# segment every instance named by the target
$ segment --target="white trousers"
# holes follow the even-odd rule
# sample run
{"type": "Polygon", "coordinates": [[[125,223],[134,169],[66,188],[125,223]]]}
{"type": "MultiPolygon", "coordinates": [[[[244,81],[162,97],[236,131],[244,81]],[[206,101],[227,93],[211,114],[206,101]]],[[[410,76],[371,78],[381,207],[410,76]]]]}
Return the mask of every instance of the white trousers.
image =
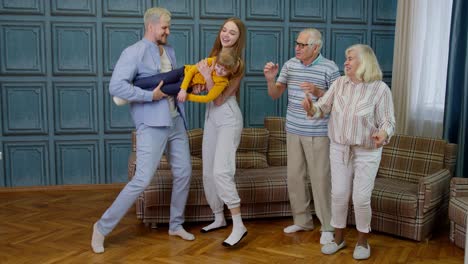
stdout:
{"type": "Polygon", "coordinates": [[[377,173],[381,158],[382,148],[374,149],[368,149],[356,146],[350,146],[338,144],[332,142],[330,146],[330,158],[332,185],[332,214],[331,225],[336,228],[346,228],[349,199],[352,193],[353,206],[355,211],[356,227],[359,232],[366,233],[370,233],[370,225],[372,214],[370,203],[372,191],[374,187],[375,178],[377,173]]]}
{"type": "Polygon", "coordinates": [[[235,208],[240,206],[240,199],[236,188],[236,184],[234,178],[236,166],[236,152],[240,141],[243,124],[242,115],[234,96],[230,96],[222,106],[216,106],[212,103],[207,104],[204,129],[202,149],[203,169],[203,183],[206,198],[214,214],[222,212],[224,208],[225,203],[229,209],[235,208]]]}

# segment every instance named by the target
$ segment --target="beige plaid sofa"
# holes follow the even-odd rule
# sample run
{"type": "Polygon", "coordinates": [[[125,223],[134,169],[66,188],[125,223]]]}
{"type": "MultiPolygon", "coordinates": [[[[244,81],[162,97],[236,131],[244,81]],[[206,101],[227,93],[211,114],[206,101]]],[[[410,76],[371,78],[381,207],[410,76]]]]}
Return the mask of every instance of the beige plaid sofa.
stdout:
{"type": "Polygon", "coordinates": [[[465,249],[466,222],[468,211],[468,178],[460,178],[456,177],[451,179],[451,187],[449,207],[450,231],[449,237],[451,242],[460,247],[465,249]]]}
{"type": "MultiPolygon", "coordinates": [[[[241,137],[241,141],[236,156],[236,173],[235,178],[238,192],[241,199],[241,207],[243,218],[258,218],[290,216],[291,212],[287,190],[286,171],[286,136],[284,128],[285,119],[281,117],[267,117],[264,121],[265,128],[244,128],[241,137]]],[[[154,225],[158,223],[169,223],[169,211],[172,183],[170,167],[165,157],[163,157],[158,170],[150,185],[139,197],[136,203],[137,218],[148,224],[154,225]]],[[[202,170],[201,149],[203,132],[202,128],[188,131],[193,171],[190,190],[185,213],[186,222],[209,221],[213,219],[213,214],[206,201],[203,186],[201,168],[202,170]]],[[[136,168],[135,157],[136,136],[133,136],[133,151],[129,159],[129,178],[133,177],[136,168]]]]}
{"type": "MultiPolygon", "coordinates": [[[[371,200],[372,212],[371,228],[375,231],[379,231],[419,241],[428,238],[438,220],[447,221],[450,179],[455,165],[457,146],[442,140],[401,135],[396,135],[383,150],[382,158],[371,200]]],[[[279,117],[266,117],[264,123],[266,127],[244,129],[237,155],[237,169],[235,178],[242,205],[242,213],[245,218],[291,216],[287,190],[286,171],[286,135],[284,129],[285,118],[279,117]]],[[[169,208],[171,189],[171,174],[167,161],[162,159],[160,169],[150,185],[139,197],[136,204],[137,217],[147,224],[165,223],[169,222],[169,208]]],[[[201,151],[202,129],[188,131],[192,156],[193,172],[189,196],[185,214],[187,222],[208,221],[214,219],[205,198],[201,174],[201,151]]],[[[129,158],[129,179],[135,174],[135,152],[129,158]]],[[[347,223],[355,224],[354,212],[351,204],[347,223]]],[[[313,205],[311,201],[311,212],[314,213],[313,205]]]]}
{"type": "MultiPolygon", "coordinates": [[[[456,160],[457,145],[448,143],[443,140],[401,135],[395,135],[389,144],[384,147],[380,165],[371,199],[372,216],[371,229],[419,241],[428,239],[433,229],[438,224],[447,223],[447,216],[450,184],[456,160]]],[[[355,224],[354,212],[351,207],[348,218],[348,223],[355,224]]]]}

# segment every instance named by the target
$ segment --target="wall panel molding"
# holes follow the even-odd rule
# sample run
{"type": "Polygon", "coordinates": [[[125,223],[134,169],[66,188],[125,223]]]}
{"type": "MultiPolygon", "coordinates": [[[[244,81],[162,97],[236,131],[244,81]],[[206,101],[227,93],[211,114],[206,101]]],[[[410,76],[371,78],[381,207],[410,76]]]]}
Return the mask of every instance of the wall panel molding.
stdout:
{"type": "Polygon", "coordinates": [[[380,65],[383,74],[388,76],[392,74],[393,63],[394,37],[395,36],[394,31],[388,30],[387,31],[383,30],[373,30],[371,34],[371,45],[376,55],[380,65]]]}
{"type": "Polygon", "coordinates": [[[75,0],[71,1],[55,0],[51,0],[51,15],[69,15],[76,16],[80,15],[95,16],[96,14],[96,0],[75,0]]]}
{"type": "Polygon", "coordinates": [[[8,142],[4,144],[4,154],[3,154],[6,166],[5,165],[6,175],[6,186],[11,187],[21,186],[44,185],[51,184],[51,179],[49,179],[49,154],[47,142],[38,142],[8,142]]]}
{"type": "Polygon", "coordinates": [[[129,154],[130,156],[132,146],[130,140],[105,140],[106,162],[106,183],[117,183],[128,182],[128,165],[127,165],[129,154]]]}
{"type": "Polygon", "coordinates": [[[96,75],[97,64],[96,51],[96,23],[52,23],[53,53],[53,73],[56,75],[96,75]]]}
{"type": "Polygon", "coordinates": [[[247,40],[246,63],[246,74],[263,75],[263,69],[265,64],[270,61],[279,62],[283,62],[283,27],[260,27],[247,27],[247,40]]]}
{"type": "Polygon", "coordinates": [[[0,75],[45,75],[46,68],[45,65],[46,56],[45,49],[44,24],[43,22],[28,22],[20,23],[17,21],[6,21],[2,22],[0,19],[0,30],[1,68],[0,75]]]}
{"type": "Polygon", "coordinates": [[[199,43],[200,51],[200,59],[209,56],[209,54],[213,46],[213,44],[217,36],[220,26],[221,25],[200,25],[200,45],[199,43]]]}
{"type": "Polygon", "coordinates": [[[327,18],[326,19],[327,9],[327,5],[325,0],[311,0],[307,1],[291,0],[290,5],[290,20],[293,21],[317,22],[321,23],[325,23],[327,18]]]}
{"type": "Polygon", "coordinates": [[[25,15],[29,14],[34,15],[43,15],[44,13],[44,1],[42,0],[31,0],[27,1],[9,0],[0,0],[0,13],[9,14],[18,14],[25,15]]]}
{"type": "Polygon", "coordinates": [[[181,67],[186,64],[193,64],[197,62],[194,59],[194,29],[193,25],[178,25],[176,24],[171,26],[171,34],[168,41],[173,47],[176,52],[177,68],[181,67]]]}
{"type": "Polygon", "coordinates": [[[130,1],[126,0],[103,0],[103,16],[114,16],[133,17],[137,17],[142,18],[146,9],[144,0],[134,0],[130,1]]]}
{"type": "Polygon", "coordinates": [[[171,12],[172,16],[172,18],[178,18],[193,19],[195,18],[194,5],[194,0],[153,0],[153,6],[162,6],[166,8],[171,12]]]}
{"type": "Polygon", "coordinates": [[[47,92],[45,83],[37,82],[32,82],[30,83],[1,83],[2,109],[3,133],[7,135],[32,134],[41,135],[47,134],[48,130],[47,103],[47,92]]]}
{"type": "Polygon", "coordinates": [[[98,171],[99,171],[98,167],[100,163],[99,156],[99,147],[97,141],[73,141],[57,141],[55,145],[56,159],[56,166],[57,184],[81,184],[102,183],[101,179],[99,179],[98,171]]]}
{"type": "Polygon", "coordinates": [[[58,82],[53,84],[54,93],[55,133],[58,134],[64,134],[89,133],[94,134],[98,133],[97,116],[97,87],[95,82],[84,82],[80,83],[76,82],[58,82]]]}
{"type": "Polygon", "coordinates": [[[244,88],[242,92],[243,93],[242,97],[243,115],[245,127],[264,127],[264,116],[277,116],[281,115],[281,104],[283,103],[281,99],[273,101],[268,94],[268,89],[265,81],[260,79],[254,79],[250,80],[246,80],[244,83],[244,88]]]}
{"type": "Polygon", "coordinates": [[[103,86],[104,88],[103,92],[104,96],[104,112],[105,132],[110,133],[130,133],[134,129],[134,125],[130,113],[130,108],[129,104],[122,106],[118,106],[113,102],[112,97],[109,93],[109,83],[105,82],[103,86]]]}
{"type": "Polygon", "coordinates": [[[332,0],[332,22],[339,23],[353,23],[366,24],[368,20],[367,0],[332,0]]]}
{"type": "Polygon", "coordinates": [[[373,6],[372,10],[373,18],[372,20],[374,24],[391,25],[395,26],[396,22],[397,0],[376,0],[374,1],[373,2],[373,6]]]}
{"type": "Polygon", "coordinates": [[[261,20],[280,21],[284,21],[284,14],[285,6],[284,8],[285,1],[279,0],[251,0],[246,2],[246,20],[261,20]]]}
{"type": "Polygon", "coordinates": [[[240,17],[240,0],[200,0],[200,18],[210,18],[225,19],[229,17],[240,17]]]}
{"type": "Polygon", "coordinates": [[[140,23],[136,24],[110,23],[103,23],[103,38],[104,44],[103,48],[104,60],[104,74],[111,75],[114,69],[115,64],[119,58],[123,50],[127,47],[142,39],[144,34],[144,26],[140,23]]]}

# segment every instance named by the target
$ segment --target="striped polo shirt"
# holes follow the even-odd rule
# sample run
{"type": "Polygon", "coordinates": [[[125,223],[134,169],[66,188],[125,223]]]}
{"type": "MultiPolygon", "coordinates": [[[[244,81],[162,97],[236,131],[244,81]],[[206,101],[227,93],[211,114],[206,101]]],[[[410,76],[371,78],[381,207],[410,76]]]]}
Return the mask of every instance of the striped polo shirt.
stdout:
{"type": "MultiPolygon", "coordinates": [[[[300,87],[300,83],[307,82],[313,83],[317,87],[323,90],[328,90],[331,85],[340,75],[337,65],[332,61],[325,58],[320,54],[313,62],[308,65],[304,65],[301,61],[296,58],[292,58],[286,62],[282,68],[277,81],[287,85],[288,91],[288,104],[286,118],[286,132],[303,136],[327,136],[328,130],[327,126],[329,118],[328,116],[322,119],[308,119],[306,113],[301,104],[305,94],[300,87]]],[[[313,97],[312,99],[315,103],[317,98],[313,97]]]]}

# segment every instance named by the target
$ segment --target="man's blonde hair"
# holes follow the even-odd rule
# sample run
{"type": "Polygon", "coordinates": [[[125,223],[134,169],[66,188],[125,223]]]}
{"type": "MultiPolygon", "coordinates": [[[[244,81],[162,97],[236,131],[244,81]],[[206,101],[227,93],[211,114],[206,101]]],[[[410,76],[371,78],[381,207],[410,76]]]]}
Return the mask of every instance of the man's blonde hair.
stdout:
{"type": "Polygon", "coordinates": [[[151,23],[159,23],[161,17],[164,21],[169,22],[170,22],[171,18],[171,14],[167,9],[159,7],[155,7],[147,9],[144,15],[144,20],[145,28],[151,23]]]}
{"type": "Polygon", "coordinates": [[[371,82],[375,81],[382,80],[382,72],[377,59],[374,52],[370,46],[362,44],[355,44],[346,49],[345,56],[347,56],[350,51],[356,51],[360,64],[355,74],[357,79],[364,82],[371,82]]]}

